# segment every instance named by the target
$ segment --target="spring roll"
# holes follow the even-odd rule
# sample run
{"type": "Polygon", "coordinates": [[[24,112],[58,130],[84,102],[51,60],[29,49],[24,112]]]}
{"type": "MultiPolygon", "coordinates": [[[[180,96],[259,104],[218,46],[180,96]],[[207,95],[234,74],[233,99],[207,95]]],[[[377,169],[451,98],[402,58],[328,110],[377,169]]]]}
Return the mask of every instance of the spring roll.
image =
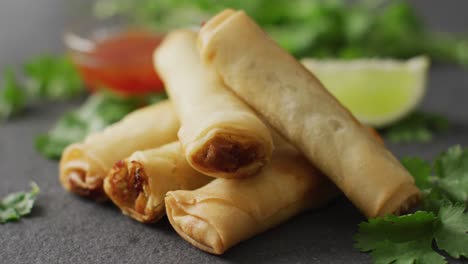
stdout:
{"type": "Polygon", "coordinates": [[[158,104],[149,106],[131,113],[119,122],[108,127],[102,131],[88,136],[83,142],[70,145],[65,149],[61,159],[59,168],[60,172],[60,180],[64,188],[79,195],[91,198],[99,201],[106,200],[102,185],[104,178],[115,163],[116,162],[127,157],[135,151],[155,148],[177,140],[177,132],[180,126],[178,120],[170,102],[166,101],[158,104]]]}
{"type": "Polygon", "coordinates": [[[323,86],[316,77],[270,39],[259,26],[242,11],[225,10],[207,22],[199,32],[199,49],[203,61],[217,70],[226,84],[230,88],[264,118],[289,141],[293,144],[314,164],[329,177],[368,218],[390,214],[400,214],[418,201],[420,193],[411,176],[394,156],[367,131],[323,86]]]}
{"type": "Polygon", "coordinates": [[[202,173],[215,177],[228,178],[243,177],[253,174],[269,160],[273,149],[272,139],[269,130],[250,108],[231,92],[225,86],[215,71],[204,67],[201,63],[196,46],[196,33],[190,31],[180,30],[169,34],[163,43],[157,50],[154,57],[155,65],[166,86],[167,91],[181,122],[181,126],[178,136],[189,164],[202,173]]]}
{"type": "Polygon", "coordinates": [[[128,158],[117,162],[111,170],[104,182],[104,189],[109,198],[121,209],[123,213],[143,223],[152,223],[157,221],[165,214],[164,197],[168,191],[177,190],[191,190],[196,189],[206,184],[214,178],[202,174],[195,170],[188,164],[186,160],[179,142],[174,142],[158,148],[141,151],[137,151],[128,158]]]}
{"type": "Polygon", "coordinates": [[[277,147],[270,163],[263,168],[257,175],[244,179],[217,179],[199,189],[192,191],[173,191],[168,193],[165,200],[168,219],[175,230],[187,241],[199,249],[214,254],[221,254],[231,247],[242,241],[276,226],[305,210],[322,206],[336,196],[338,192],[335,186],[292,147],[277,147]]]}

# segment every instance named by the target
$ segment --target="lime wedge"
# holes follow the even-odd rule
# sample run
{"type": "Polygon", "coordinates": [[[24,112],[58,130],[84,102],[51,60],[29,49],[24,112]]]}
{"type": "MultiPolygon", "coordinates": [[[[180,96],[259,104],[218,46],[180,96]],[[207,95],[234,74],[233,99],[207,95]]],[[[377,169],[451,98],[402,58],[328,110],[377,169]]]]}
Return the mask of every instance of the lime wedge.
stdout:
{"type": "Polygon", "coordinates": [[[301,61],[305,67],[315,74],[328,90],[364,124],[379,127],[385,126],[401,119],[414,110],[420,103],[426,91],[426,80],[429,61],[427,57],[421,56],[404,61],[388,59],[361,59],[348,61],[340,60],[318,60],[306,58],[301,61]]]}

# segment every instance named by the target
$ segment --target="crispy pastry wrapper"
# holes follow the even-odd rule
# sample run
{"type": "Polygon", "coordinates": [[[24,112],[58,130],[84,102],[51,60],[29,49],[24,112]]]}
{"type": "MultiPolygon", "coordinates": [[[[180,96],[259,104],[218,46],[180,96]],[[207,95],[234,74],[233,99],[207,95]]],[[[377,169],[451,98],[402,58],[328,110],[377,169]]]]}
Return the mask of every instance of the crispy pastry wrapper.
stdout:
{"type": "Polygon", "coordinates": [[[168,191],[177,190],[192,190],[200,187],[206,184],[214,178],[202,174],[195,170],[188,164],[186,160],[179,142],[174,142],[158,148],[135,152],[131,156],[126,159],[116,163],[104,181],[104,189],[109,198],[121,209],[123,213],[143,223],[152,223],[157,221],[165,215],[164,198],[168,191]]]}
{"type": "Polygon", "coordinates": [[[202,60],[216,69],[228,87],[259,113],[283,136],[294,145],[314,164],[329,177],[360,210],[369,218],[391,214],[398,214],[406,210],[419,200],[420,192],[414,183],[413,179],[396,158],[363,127],[323,86],[317,78],[267,36],[261,28],[242,11],[225,10],[207,22],[199,32],[199,47],[202,60]]]}
{"type": "Polygon", "coordinates": [[[154,59],[156,68],[164,82],[168,93],[175,107],[181,122],[181,128],[178,135],[188,161],[195,169],[203,173],[214,177],[229,178],[244,177],[254,174],[270,159],[273,148],[272,139],[268,128],[247,105],[226,88],[224,84],[215,71],[202,65],[199,56],[196,46],[196,33],[185,30],[178,30],[169,34],[155,53],[154,59]]]}
{"type": "Polygon", "coordinates": [[[103,180],[114,164],[116,162],[127,157],[135,151],[155,148],[177,140],[177,132],[180,126],[178,120],[170,102],[165,101],[158,104],[149,106],[132,112],[120,121],[108,127],[102,131],[88,136],[83,142],[70,145],[65,149],[60,162],[60,181],[65,189],[79,195],[98,200],[107,200],[102,188],[103,180]]]}
{"type": "Polygon", "coordinates": [[[187,241],[199,249],[214,254],[221,254],[231,247],[242,241],[276,226],[307,209],[323,206],[338,194],[337,188],[302,156],[290,146],[275,150],[271,162],[267,165],[257,174],[251,177],[243,179],[217,179],[199,189],[192,191],[173,191],[168,193],[165,200],[167,215],[174,229],[187,241]]]}

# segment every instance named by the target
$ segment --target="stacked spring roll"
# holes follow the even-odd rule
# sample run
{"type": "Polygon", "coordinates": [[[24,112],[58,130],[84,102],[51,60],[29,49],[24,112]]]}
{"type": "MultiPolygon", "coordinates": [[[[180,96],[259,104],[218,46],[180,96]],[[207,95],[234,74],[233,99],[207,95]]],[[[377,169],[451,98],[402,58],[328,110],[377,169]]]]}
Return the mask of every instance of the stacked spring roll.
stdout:
{"type": "Polygon", "coordinates": [[[214,254],[221,254],[238,243],[275,226],[308,209],[323,206],[338,194],[336,187],[291,146],[283,146],[276,149],[273,155],[271,162],[256,175],[246,179],[217,179],[205,186],[194,191],[179,191],[169,192],[166,197],[166,205],[167,215],[173,228],[187,241],[199,249],[214,254]]]}
{"type": "Polygon", "coordinates": [[[128,215],[138,221],[146,223],[151,223],[155,222],[165,215],[164,198],[167,192],[173,190],[192,190],[201,187],[213,179],[198,172],[189,165],[186,160],[179,142],[174,142],[158,148],[135,152],[131,156],[124,160],[117,162],[106,178],[104,184],[104,189],[109,198],[121,209],[124,214],[128,215]]]}
{"type": "Polygon", "coordinates": [[[200,249],[213,254],[221,254],[238,243],[271,228],[308,209],[321,207],[339,194],[336,184],[366,216],[371,217],[404,211],[419,198],[419,192],[410,176],[384,147],[379,138],[364,127],[325,90],[315,77],[279,48],[242,12],[227,10],[212,19],[203,27],[199,36],[200,54],[197,48],[197,34],[191,31],[179,30],[169,34],[154,56],[155,63],[173,103],[166,102],[137,111],[104,131],[90,136],[83,142],[67,147],[60,164],[60,179],[65,188],[82,195],[100,199],[108,197],[127,215],[141,222],[154,223],[166,214],[175,230],[186,240],[200,249]],[[272,126],[297,147],[292,146],[265,125],[255,112],[260,113],[272,126]],[[235,39],[250,39],[241,44],[235,39]]]}
{"type": "Polygon", "coordinates": [[[158,104],[146,107],[133,112],[120,121],[110,126],[102,131],[88,136],[83,142],[70,145],[65,149],[60,162],[60,180],[64,188],[79,195],[92,198],[98,200],[106,200],[102,185],[104,179],[114,164],[116,162],[127,157],[135,151],[155,148],[177,140],[177,132],[180,125],[169,101],[165,101],[158,104]]]}
{"type": "Polygon", "coordinates": [[[215,177],[228,178],[245,177],[253,174],[259,170],[269,159],[273,150],[273,145],[271,135],[267,127],[248,106],[227,89],[220,78],[214,70],[202,66],[196,46],[197,34],[191,31],[179,30],[168,35],[156,52],[154,58],[156,68],[165,84],[169,96],[173,103],[181,123],[181,128],[178,135],[188,161],[191,166],[202,173],[215,177]]]}
{"type": "MultiPolygon", "coordinates": [[[[220,178],[195,191],[186,191],[180,190],[168,193],[166,199],[166,209],[169,220],[177,232],[185,239],[202,250],[219,255],[239,242],[276,225],[309,208],[321,206],[337,194],[335,187],[292,148],[279,140],[275,140],[275,145],[283,145],[274,152],[272,160],[258,173],[248,178],[240,179],[226,179],[220,178]]],[[[196,33],[182,30],[170,33],[155,55],[156,63],[173,101],[180,101],[180,107],[202,108],[206,116],[215,116],[215,125],[219,127],[221,120],[225,120],[226,131],[236,131],[228,127],[233,125],[252,129],[241,132],[243,136],[253,137],[260,131],[263,135],[272,134],[263,131],[265,127],[258,118],[225,88],[217,75],[201,64],[196,47],[196,33]],[[195,84],[190,92],[186,92],[190,84],[195,84]],[[204,97],[214,98],[206,101],[204,97]],[[227,105],[225,109],[222,104],[227,105]]],[[[178,136],[183,143],[184,134],[184,130],[178,136]]],[[[226,159],[227,163],[236,164],[232,159],[226,159]]],[[[179,109],[180,111],[189,114],[188,110],[179,109]]],[[[197,165],[193,165],[193,169],[200,169],[197,165]]],[[[182,130],[185,124],[182,120],[182,130]]],[[[185,153],[189,161],[190,156],[185,153]]],[[[214,176],[220,176],[216,172],[214,176]]]]}
{"type": "MultiPolygon", "coordinates": [[[[239,242],[279,224],[307,209],[321,206],[338,194],[336,187],[298,153],[294,148],[275,135],[275,144],[278,148],[273,155],[273,159],[258,173],[248,178],[236,179],[226,179],[220,178],[208,183],[213,178],[205,176],[189,165],[180,143],[176,142],[154,149],[136,152],[126,159],[116,164],[105,180],[104,188],[106,193],[117,206],[121,208],[123,213],[141,222],[151,223],[159,220],[164,213],[164,195],[170,190],[166,197],[166,211],[172,225],[182,237],[201,249],[214,254],[220,254],[239,242]],[[193,190],[207,183],[203,188],[193,190]]],[[[183,49],[194,50],[195,44],[192,32],[179,31],[166,36],[174,46],[182,47],[173,43],[183,42],[183,48],[170,51],[185,54],[183,49]],[[186,35],[191,41],[187,43],[186,35]]],[[[201,76],[197,76],[199,83],[208,86],[213,85],[213,81],[207,81],[201,76]]],[[[178,62],[184,63],[185,59],[178,62]]]]}
{"type": "Polygon", "coordinates": [[[225,10],[207,22],[199,32],[199,46],[202,59],[209,65],[216,69],[223,79],[227,86],[259,113],[279,132],[294,145],[314,164],[329,177],[368,218],[401,213],[418,201],[420,193],[411,176],[394,156],[367,131],[323,86],[316,77],[266,35],[263,30],[242,11],[225,10]]]}

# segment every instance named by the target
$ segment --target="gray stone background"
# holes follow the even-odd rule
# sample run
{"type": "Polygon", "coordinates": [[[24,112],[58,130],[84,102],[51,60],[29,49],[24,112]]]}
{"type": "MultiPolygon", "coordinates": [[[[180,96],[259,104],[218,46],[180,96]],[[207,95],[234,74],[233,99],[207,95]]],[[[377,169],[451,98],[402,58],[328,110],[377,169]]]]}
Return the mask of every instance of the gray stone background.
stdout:
{"type": "MultiPolygon", "coordinates": [[[[110,205],[93,203],[66,193],[60,186],[57,177],[57,163],[45,160],[34,151],[33,142],[35,135],[48,129],[62,112],[77,106],[80,102],[33,107],[25,116],[0,125],[0,197],[14,191],[26,189],[30,180],[38,182],[42,191],[31,216],[17,223],[0,225],[0,263],[202,263],[356,263],[370,263],[370,257],[354,249],[352,238],[362,217],[343,197],[322,210],[305,213],[276,228],[238,245],[220,257],[209,255],[196,249],[177,236],[166,219],[154,225],[143,225],[121,215],[119,211],[110,205]]],[[[44,52],[55,53],[63,50],[61,37],[64,27],[86,16],[91,0],[0,0],[0,70],[7,66],[18,66],[30,57],[44,52]]],[[[397,156],[416,155],[430,160],[441,151],[455,144],[468,145],[468,70],[449,65],[435,65],[430,72],[428,92],[421,108],[448,116],[453,128],[447,133],[436,138],[434,142],[426,145],[414,144],[401,146],[389,145],[397,156]]],[[[413,3],[430,28],[446,32],[468,32],[468,1],[455,0],[437,1],[414,0],[413,3]]]]}

